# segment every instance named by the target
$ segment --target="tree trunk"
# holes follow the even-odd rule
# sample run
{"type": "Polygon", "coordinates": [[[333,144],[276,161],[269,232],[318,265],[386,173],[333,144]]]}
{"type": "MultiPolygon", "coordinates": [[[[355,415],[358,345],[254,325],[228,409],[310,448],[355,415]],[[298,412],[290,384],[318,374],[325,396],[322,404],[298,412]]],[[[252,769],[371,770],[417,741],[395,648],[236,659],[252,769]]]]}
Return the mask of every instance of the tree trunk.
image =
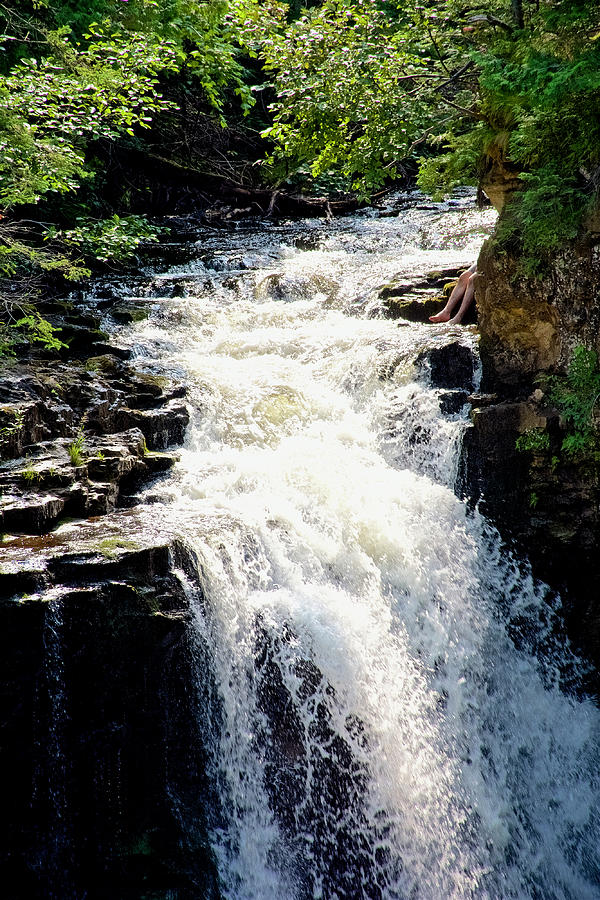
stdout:
{"type": "Polygon", "coordinates": [[[511,0],[511,4],[513,16],[515,22],[519,28],[524,28],[524,23],[523,0],[511,0]]]}

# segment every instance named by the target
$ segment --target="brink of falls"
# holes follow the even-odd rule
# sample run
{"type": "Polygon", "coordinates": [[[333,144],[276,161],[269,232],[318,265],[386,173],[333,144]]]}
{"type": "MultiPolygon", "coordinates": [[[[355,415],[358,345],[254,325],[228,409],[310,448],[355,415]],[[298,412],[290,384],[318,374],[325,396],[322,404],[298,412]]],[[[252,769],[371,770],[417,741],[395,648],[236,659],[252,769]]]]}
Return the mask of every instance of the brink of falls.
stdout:
{"type": "MultiPolygon", "coordinates": [[[[184,741],[197,741],[208,788],[202,814],[223,897],[233,900],[516,898],[571,900],[600,898],[598,796],[599,712],[582,690],[583,665],[570,651],[561,626],[560,599],[532,579],[526,564],[510,557],[490,524],[458,498],[461,440],[468,423],[468,394],[477,389],[477,335],[472,328],[391,322],[382,314],[380,288],[387,282],[473,262],[493,217],[460,200],[448,205],[409,207],[386,219],[369,212],[332,223],[269,224],[201,234],[191,263],[129,282],[128,291],[150,314],[114,337],[133,352],[140,370],[185,380],[192,417],[178,466],[138,496],[136,529],[169,535],[181,550],[172,556],[172,575],[184,603],[190,678],[184,741]],[[440,378],[434,377],[432,358],[473,360],[440,378]]],[[[55,845],[72,841],[67,776],[72,760],[60,760],[70,691],[61,634],[67,626],[56,596],[46,616],[44,680],[55,764],[48,768],[55,845]]],[[[170,814],[186,834],[194,830],[194,780],[171,771],[170,814]]],[[[71,863],[64,846],[53,846],[46,856],[68,870],[71,863]]],[[[202,894],[165,888],[160,897],[197,898],[202,894]]],[[[81,896],[69,886],[51,896],[81,896]]],[[[178,732],[168,728],[169,753],[178,732]]]]}

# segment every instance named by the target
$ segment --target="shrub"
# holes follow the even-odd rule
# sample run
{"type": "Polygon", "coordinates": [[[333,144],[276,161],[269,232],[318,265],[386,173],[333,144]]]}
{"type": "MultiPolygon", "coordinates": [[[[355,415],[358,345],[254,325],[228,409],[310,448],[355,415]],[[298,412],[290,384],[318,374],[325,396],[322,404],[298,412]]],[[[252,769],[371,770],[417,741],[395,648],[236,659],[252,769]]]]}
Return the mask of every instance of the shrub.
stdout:
{"type": "Polygon", "coordinates": [[[598,456],[598,425],[594,413],[600,394],[600,372],[597,353],[580,345],[575,348],[567,374],[561,377],[553,376],[547,380],[549,401],[558,409],[566,428],[566,434],[562,442],[562,450],[569,459],[576,460],[598,456]]]}

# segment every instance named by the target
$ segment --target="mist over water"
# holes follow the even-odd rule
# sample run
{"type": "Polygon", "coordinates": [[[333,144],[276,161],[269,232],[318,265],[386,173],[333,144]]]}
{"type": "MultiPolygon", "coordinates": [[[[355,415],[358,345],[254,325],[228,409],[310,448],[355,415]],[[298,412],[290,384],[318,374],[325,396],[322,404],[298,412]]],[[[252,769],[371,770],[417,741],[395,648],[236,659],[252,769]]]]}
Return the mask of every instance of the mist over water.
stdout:
{"type": "Polygon", "coordinates": [[[148,491],[149,510],[182,533],[196,558],[205,600],[194,607],[195,636],[208,644],[217,683],[210,766],[221,797],[211,833],[225,897],[234,900],[514,898],[577,900],[600,897],[598,797],[599,710],[577,690],[576,665],[560,629],[560,602],[505,553],[494,530],[455,496],[453,489],[468,408],[452,415],[440,413],[440,396],[417,361],[422,352],[456,341],[476,352],[476,331],[458,326],[401,325],[381,317],[376,289],[396,275],[407,277],[473,261],[494,217],[462,198],[448,205],[408,206],[396,217],[380,218],[370,212],[331,223],[262,224],[228,233],[207,233],[192,263],[151,278],[143,293],[152,314],[123,336],[147,371],[175,373],[188,384],[192,421],[179,464],[170,479],[148,491]]]}

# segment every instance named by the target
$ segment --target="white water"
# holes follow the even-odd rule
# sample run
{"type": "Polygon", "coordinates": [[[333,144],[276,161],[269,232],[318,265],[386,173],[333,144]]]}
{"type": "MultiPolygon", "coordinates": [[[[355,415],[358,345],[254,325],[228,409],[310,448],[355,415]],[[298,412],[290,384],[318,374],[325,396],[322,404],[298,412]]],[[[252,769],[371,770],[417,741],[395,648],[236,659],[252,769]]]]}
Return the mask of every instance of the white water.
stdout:
{"type": "Polygon", "coordinates": [[[225,895],[230,900],[278,900],[282,898],[522,898],[578,900],[600,897],[598,794],[599,711],[588,701],[560,691],[560,671],[572,662],[561,637],[552,640],[555,602],[504,554],[493,531],[452,493],[464,417],[442,417],[437,392],[417,377],[414,360],[422,349],[456,340],[473,347],[477,338],[471,329],[397,324],[377,317],[372,289],[395,275],[472,261],[492,217],[459,207],[408,211],[390,220],[367,215],[328,225],[315,223],[206,237],[195,263],[155,278],[146,295],[153,314],[129,334],[141,367],[178,373],[188,383],[193,419],[180,463],[171,479],[153,491],[152,515],[175,522],[197,556],[206,602],[195,608],[195,628],[210,646],[218,688],[212,764],[223,802],[212,832],[225,895]],[[531,649],[546,642],[546,657],[531,649]]]}

